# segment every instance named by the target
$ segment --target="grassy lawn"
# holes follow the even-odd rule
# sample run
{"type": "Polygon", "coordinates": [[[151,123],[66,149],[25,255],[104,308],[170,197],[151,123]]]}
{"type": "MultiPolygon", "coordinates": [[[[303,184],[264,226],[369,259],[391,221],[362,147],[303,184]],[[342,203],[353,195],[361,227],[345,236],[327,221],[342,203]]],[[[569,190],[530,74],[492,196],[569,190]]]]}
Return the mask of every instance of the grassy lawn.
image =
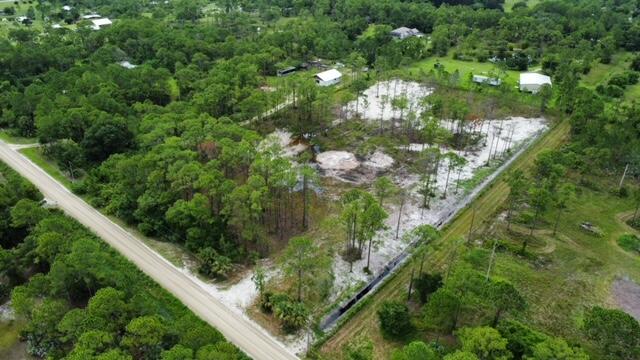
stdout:
{"type": "MultiPolygon", "coordinates": [[[[627,277],[640,282],[640,256],[622,250],[616,242],[620,235],[627,233],[638,233],[621,221],[621,216],[633,209],[633,202],[611,194],[610,189],[615,188],[615,184],[594,179],[599,187],[595,190],[578,185],[578,195],[560,219],[557,235],[553,235],[552,230],[557,214],[552,212],[545,217],[543,227],[535,232],[535,238],[542,243],[539,248],[533,249],[539,256],[538,264],[533,264],[509,252],[500,253],[497,258],[494,275],[509,279],[528,298],[529,308],[525,315],[526,320],[535,326],[576,342],[581,338],[580,321],[583,312],[586,308],[595,304],[611,307],[616,307],[615,299],[611,298],[611,284],[618,277],[627,277]],[[584,222],[589,222],[598,227],[604,234],[601,238],[587,232],[579,226],[584,222]]],[[[497,231],[498,238],[513,242],[513,246],[519,246],[522,232],[513,232],[497,231]]],[[[485,250],[486,257],[477,263],[478,268],[484,269],[487,265],[489,251],[485,250]]]]}
{"type": "Polygon", "coordinates": [[[629,69],[629,65],[632,59],[633,53],[623,52],[614,55],[610,63],[608,64],[603,64],[599,62],[594,62],[589,73],[583,77],[581,81],[583,85],[589,88],[594,88],[598,85],[605,82],[613,75],[629,69]]]}
{"type": "Polygon", "coordinates": [[[8,131],[4,130],[0,130],[0,140],[10,144],[28,144],[37,143],[37,139],[35,138],[28,138],[16,136],[11,135],[8,131]]]}
{"type": "Polygon", "coordinates": [[[66,187],[70,189],[72,185],[72,181],[59,169],[57,165],[50,161],[46,159],[42,153],[40,148],[26,148],[19,151],[28,158],[34,163],[40,167],[44,170],[55,179],[60,182],[66,187]]]}
{"type": "MultiPolygon", "coordinates": [[[[337,356],[342,352],[342,347],[350,341],[354,335],[363,334],[370,336],[375,346],[376,359],[387,359],[392,350],[401,344],[384,339],[379,329],[376,311],[384,301],[395,299],[406,299],[406,293],[411,271],[411,266],[404,266],[392,279],[383,285],[375,295],[367,300],[360,310],[320,347],[321,352],[329,356],[337,356]]],[[[473,207],[480,211],[473,211],[470,207],[464,211],[448,226],[444,229],[441,239],[431,246],[427,256],[426,269],[444,269],[451,260],[453,255],[459,252],[457,248],[460,243],[459,239],[467,234],[471,223],[479,224],[484,221],[491,220],[496,212],[502,205],[508,193],[508,186],[500,180],[502,176],[474,202],[473,207]]],[[[526,168],[530,166],[539,152],[549,148],[556,148],[565,142],[569,132],[569,123],[565,121],[559,124],[535,144],[517,161],[513,164],[511,168],[526,168]]]]}
{"type": "Polygon", "coordinates": [[[450,56],[445,57],[432,57],[423,61],[418,62],[410,67],[409,70],[416,70],[428,72],[435,69],[434,65],[438,63],[444,66],[444,70],[451,74],[457,70],[460,74],[461,83],[468,85],[468,80],[471,75],[487,75],[491,73],[499,74],[499,76],[507,86],[514,87],[518,85],[519,77],[519,72],[511,70],[504,71],[494,64],[489,62],[482,63],[474,61],[469,61],[455,60],[450,56]]]}

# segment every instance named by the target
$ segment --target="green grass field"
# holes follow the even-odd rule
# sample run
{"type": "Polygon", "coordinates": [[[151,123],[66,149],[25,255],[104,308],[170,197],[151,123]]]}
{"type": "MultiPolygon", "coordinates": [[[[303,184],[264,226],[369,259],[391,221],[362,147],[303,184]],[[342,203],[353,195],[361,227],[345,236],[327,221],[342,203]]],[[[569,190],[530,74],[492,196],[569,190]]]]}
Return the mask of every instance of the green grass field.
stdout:
{"type": "Polygon", "coordinates": [[[508,87],[512,88],[518,86],[519,76],[519,72],[510,70],[503,71],[493,63],[487,62],[482,63],[474,61],[469,61],[455,60],[450,56],[445,57],[431,57],[426,60],[418,62],[410,67],[409,70],[428,71],[435,70],[435,64],[439,63],[444,66],[444,70],[451,74],[458,70],[462,84],[469,86],[469,79],[471,75],[487,75],[491,73],[498,74],[503,81],[508,87]]]}
{"type": "Polygon", "coordinates": [[[38,139],[34,138],[28,138],[16,136],[14,136],[7,131],[5,130],[1,130],[0,128],[0,140],[10,144],[29,144],[36,143],[38,139]]]}

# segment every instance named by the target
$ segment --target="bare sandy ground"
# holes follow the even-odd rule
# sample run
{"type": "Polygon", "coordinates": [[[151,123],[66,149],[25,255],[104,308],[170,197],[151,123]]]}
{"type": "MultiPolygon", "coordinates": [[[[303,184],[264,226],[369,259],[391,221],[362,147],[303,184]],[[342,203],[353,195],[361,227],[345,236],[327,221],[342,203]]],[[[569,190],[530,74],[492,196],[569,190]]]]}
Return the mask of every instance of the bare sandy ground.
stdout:
{"type": "Polygon", "coordinates": [[[632,316],[637,320],[640,321],[640,286],[631,279],[624,277],[625,278],[620,278],[615,281],[612,286],[612,292],[615,300],[620,308],[632,316]]]}

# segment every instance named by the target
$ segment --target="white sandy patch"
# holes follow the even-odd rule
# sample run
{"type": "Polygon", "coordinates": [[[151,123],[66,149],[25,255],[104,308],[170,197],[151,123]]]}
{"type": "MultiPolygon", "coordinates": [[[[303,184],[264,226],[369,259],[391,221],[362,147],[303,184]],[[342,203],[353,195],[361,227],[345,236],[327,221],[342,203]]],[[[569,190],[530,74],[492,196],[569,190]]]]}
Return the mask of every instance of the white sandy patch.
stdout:
{"type": "Polygon", "coordinates": [[[347,171],[355,169],[360,165],[360,162],[356,159],[355,155],[349,152],[343,151],[328,151],[320,153],[316,156],[316,160],[320,168],[327,171],[347,171]]]}
{"type": "Polygon", "coordinates": [[[419,116],[424,110],[422,103],[423,98],[433,93],[433,88],[428,87],[417,82],[395,79],[393,80],[380,82],[372,86],[363,92],[358,101],[353,101],[347,104],[346,109],[346,118],[352,118],[358,116],[364,119],[375,121],[396,119],[400,117],[401,111],[392,106],[392,101],[394,98],[407,97],[407,107],[403,112],[404,117],[412,112],[419,116]]]}
{"type": "Polygon", "coordinates": [[[376,150],[373,154],[369,156],[367,160],[363,164],[363,165],[380,171],[389,169],[395,163],[394,159],[390,156],[381,151],[376,150]]]}
{"type": "Polygon", "coordinates": [[[0,305],[0,322],[8,322],[14,320],[15,320],[15,313],[11,305],[11,301],[9,301],[4,304],[0,305]]]}
{"type": "Polygon", "coordinates": [[[265,137],[265,138],[258,146],[258,150],[265,150],[274,145],[280,149],[283,156],[288,157],[292,157],[296,156],[301,153],[307,149],[307,145],[303,143],[299,142],[296,143],[292,138],[292,133],[285,130],[280,129],[276,129],[274,132],[265,137]]]}

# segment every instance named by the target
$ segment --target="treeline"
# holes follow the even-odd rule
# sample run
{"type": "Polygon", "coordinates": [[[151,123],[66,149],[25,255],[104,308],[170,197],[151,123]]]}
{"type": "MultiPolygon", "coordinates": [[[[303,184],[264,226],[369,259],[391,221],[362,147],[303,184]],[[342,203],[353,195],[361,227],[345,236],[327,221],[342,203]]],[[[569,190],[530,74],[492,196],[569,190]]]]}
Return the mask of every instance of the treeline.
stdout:
{"type": "Polygon", "coordinates": [[[24,317],[28,323],[20,335],[27,343],[27,351],[36,357],[56,359],[221,359],[247,359],[245,355],[226,341],[220,333],[203,322],[126,260],[80,225],[57,210],[46,209],[39,204],[42,198],[38,190],[0,162],[0,299],[2,303],[10,297],[12,306],[18,316],[24,317]]]}

